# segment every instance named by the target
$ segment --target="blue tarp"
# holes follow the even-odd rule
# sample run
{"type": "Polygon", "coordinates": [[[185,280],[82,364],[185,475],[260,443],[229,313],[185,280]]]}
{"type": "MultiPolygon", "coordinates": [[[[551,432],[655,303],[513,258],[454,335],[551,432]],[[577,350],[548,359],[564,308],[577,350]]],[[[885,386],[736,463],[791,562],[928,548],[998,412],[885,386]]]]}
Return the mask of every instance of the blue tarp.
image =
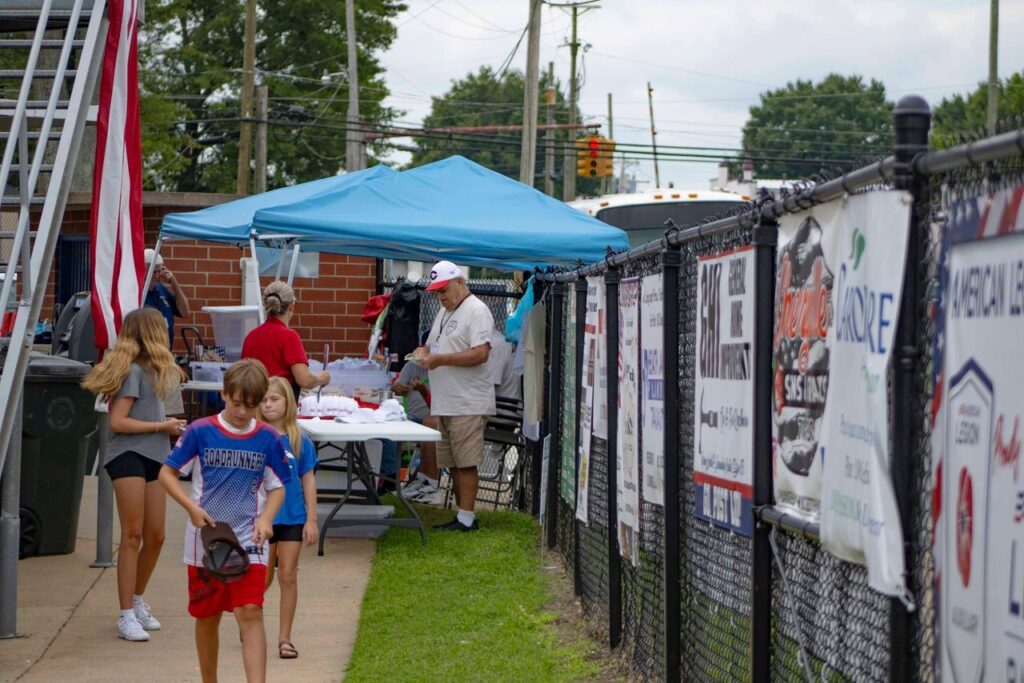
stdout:
{"type": "Polygon", "coordinates": [[[356,184],[398,173],[387,167],[379,165],[365,170],[321,179],[245,197],[218,205],[191,212],[167,214],[163,220],[160,231],[163,236],[196,239],[208,241],[238,243],[248,241],[255,212],[260,209],[298,202],[321,193],[337,191],[356,184]]]}
{"type": "Polygon", "coordinates": [[[547,195],[458,155],[424,166],[313,196],[289,205],[279,205],[257,211],[252,225],[261,234],[300,234],[303,249],[373,257],[425,261],[447,259],[461,265],[476,265],[504,269],[528,269],[540,265],[576,265],[579,260],[589,263],[605,258],[607,246],[617,251],[628,248],[626,232],[599,221],[547,195]]]}

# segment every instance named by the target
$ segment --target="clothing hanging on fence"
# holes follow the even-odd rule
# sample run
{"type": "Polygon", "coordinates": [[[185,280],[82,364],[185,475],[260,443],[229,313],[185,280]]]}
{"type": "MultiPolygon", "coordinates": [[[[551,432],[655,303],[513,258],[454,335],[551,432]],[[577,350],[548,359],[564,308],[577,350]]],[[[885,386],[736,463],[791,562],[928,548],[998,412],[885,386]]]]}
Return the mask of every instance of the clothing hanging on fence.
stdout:
{"type": "Polygon", "coordinates": [[[521,340],[522,328],[534,304],[534,289],[533,291],[534,278],[531,277],[526,283],[526,287],[522,296],[513,314],[508,317],[505,326],[505,339],[511,343],[518,344],[521,340]]]}
{"type": "Polygon", "coordinates": [[[524,419],[523,434],[535,442],[540,439],[540,423],[542,419],[544,402],[543,397],[545,357],[546,315],[547,307],[546,302],[540,302],[533,307],[527,319],[520,346],[524,347],[523,364],[524,419]]]}
{"type": "Polygon", "coordinates": [[[419,323],[421,294],[415,284],[401,279],[393,288],[384,327],[387,343],[392,359],[397,354],[398,361],[391,364],[390,370],[394,372],[401,371],[405,364],[405,356],[415,350],[419,345],[419,323]]]}

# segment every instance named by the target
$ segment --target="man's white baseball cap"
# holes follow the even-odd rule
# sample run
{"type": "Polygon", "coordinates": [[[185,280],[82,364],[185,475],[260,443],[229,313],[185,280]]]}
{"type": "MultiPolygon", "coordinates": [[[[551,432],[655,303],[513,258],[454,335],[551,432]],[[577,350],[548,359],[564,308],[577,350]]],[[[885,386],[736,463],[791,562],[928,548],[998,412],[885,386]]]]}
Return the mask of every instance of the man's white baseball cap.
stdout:
{"type": "Polygon", "coordinates": [[[157,266],[162,265],[163,261],[162,257],[158,254],[156,254],[155,250],[150,248],[146,248],[144,252],[144,263],[147,265],[153,263],[155,257],[155,263],[157,266]]]}
{"type": "Polygon", "coordinates": [[[426,289],[428,291],[435,291],[443,288],[452,280],[463,277],[461,270],[453,263],[449,261],[439,261],[432,269],[429,277],[431,282],[426,289]]]}

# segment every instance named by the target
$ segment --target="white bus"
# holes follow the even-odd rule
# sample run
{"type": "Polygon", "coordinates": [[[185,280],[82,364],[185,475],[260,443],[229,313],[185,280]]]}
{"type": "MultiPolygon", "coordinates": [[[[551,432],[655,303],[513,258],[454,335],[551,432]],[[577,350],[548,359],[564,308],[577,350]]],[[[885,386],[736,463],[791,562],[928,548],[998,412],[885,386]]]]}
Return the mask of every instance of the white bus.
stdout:
{"type": "Polygon", "coordinates": [[[746,202],[750,198],[729,192],[705,190],[687,190],[668,188],[626,194],[612,194],[590,199],[583,199],[568,203],[573,207],[627,232],[630,246],[634,247],[660,238],[666,229],[666,221],[670,219],[680,228],[697,223],[708,217],[722,213],[746,202]]]}

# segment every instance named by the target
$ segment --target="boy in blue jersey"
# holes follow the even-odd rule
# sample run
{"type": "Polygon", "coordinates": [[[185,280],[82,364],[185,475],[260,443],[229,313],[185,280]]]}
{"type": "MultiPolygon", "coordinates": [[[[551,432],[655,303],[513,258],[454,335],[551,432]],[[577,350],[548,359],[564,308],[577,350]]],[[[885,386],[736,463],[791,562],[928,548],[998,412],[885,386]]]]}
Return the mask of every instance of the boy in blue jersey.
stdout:
{"type": "Polygon", "coordinates": [[[264,682],[266,674],[266,642],[262,612],[267,556],[265,545],[272,534],[272,523],[284,500],[284,484],[290,477],[285,451],[275,430],[255,420],[256,411],[269,385],[266,370],[257,360],[243,360],[232,365],[225,374],[222,395],[226,407],[220,414],[194,422],[181,437],[161,470],[159,479],[166,492],[188,512],[190,518],[186,527],[184,561],[188,567],[189,613],[196,619],[195,640],[203,682],[217,681],[218,633],[222,612],[233,612],[242,638],[243,662],[248,682],[264,682]],[[244,576],[225,584],[203,569],[204,550],[199,529],[215,523],[229,523],[243,549],[248,553],[250,565],[244,576]],[[187,494],[178,481],[180,473],[192,473],[191,491],[187,494]]]}

